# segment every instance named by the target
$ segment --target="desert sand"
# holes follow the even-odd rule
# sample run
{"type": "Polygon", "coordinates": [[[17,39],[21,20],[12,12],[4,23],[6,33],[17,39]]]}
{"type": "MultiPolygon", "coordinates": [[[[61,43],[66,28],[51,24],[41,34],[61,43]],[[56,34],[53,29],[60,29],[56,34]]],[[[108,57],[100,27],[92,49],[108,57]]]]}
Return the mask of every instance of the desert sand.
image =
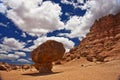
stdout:
{"type": "Polygon", "coordinates": [[[8,72],[4,71],[0,71],[0,75],[2,79],[0,80],[120,80],[120,60],[116,60],[108,62],[102,63],[98,63],[90,62],[83,60],[79,59],[81,60],[74,60],[70,62],[60,65],[55,65],[53,68],[53,73],[43,74],[38,73],[38,71],[36,70],[31,70],[33,71],[28,70],[26,71],[12,71],[8,72]]]}

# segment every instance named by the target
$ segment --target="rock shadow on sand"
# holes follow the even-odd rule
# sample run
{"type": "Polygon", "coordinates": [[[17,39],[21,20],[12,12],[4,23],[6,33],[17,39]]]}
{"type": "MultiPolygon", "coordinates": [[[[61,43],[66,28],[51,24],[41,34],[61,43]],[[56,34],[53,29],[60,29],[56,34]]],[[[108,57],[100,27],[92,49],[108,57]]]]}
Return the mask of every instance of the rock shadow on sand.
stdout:
{"type": "Polygon", "coordinates": [[[26,73],[21,75],[32,76],[44,76],[57,74],[62,73],[60,72],[52,72],[48,73],[26,73]]]}

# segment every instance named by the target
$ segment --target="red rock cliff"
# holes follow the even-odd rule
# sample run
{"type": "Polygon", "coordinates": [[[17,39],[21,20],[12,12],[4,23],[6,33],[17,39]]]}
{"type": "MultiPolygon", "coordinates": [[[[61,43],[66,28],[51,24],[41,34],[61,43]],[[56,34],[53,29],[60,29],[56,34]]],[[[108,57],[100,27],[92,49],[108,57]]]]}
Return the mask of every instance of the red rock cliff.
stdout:
{"type": "Polygon", "coordinates": [[[75,58],[84,57],[88,59],[90,61],[96,60],[99,61],[104,61],[110,59],[116,59],[120,58],[120,13],[116,14],[118,15],[109,15],[104,17],[100,19],[95,21],[95,22],[91,28],[89,33],[87,34],[86,38],[83,39],[78,47],[71,49],[69,53],[71,54],[66,54],[64,57],[64,59],[71,60],[75,58]]]}

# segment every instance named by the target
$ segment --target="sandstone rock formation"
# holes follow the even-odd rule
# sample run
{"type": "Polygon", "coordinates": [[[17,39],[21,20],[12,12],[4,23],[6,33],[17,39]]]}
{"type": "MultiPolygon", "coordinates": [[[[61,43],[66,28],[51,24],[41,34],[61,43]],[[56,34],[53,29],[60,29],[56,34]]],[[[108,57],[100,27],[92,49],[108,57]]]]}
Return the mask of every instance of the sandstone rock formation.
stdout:
{"type": "Polygon", "coordinates": [[[37,70],[39,70],[39,72],[46,73],[47,72],[51,72],[52,67],[52,63],[53,61],[57,61],[57,60],[62,58],[64,54],[65,50],[65,49],[62,43],[52,40],[49,40],[39,46],[35,49],[32,51],[31,56],[32,60],[36,63],[34,65],[37,70]]]}
{"type": "Polygon", "coordinates": [[[11,70],[11,67],[8,63],[0,62],[0,70],[2,70],[7,71],[7,72],[11,70]]]}
{"type": "Polygon", "coordinates": [[[14,64],[9,64],[4,62],[0,62],[0,70],[7,71],[8,72],[12,70],[24,71],[28,70],[32,71],[32,68],[34,68],[33,65],[27,64],[20,65],[14,64]]]}
{"type": "Polygon", "coordinates": [[[87,60],[92,61],[108,61],[113,59],[117,59],[120,58],[120,13],[116,14],[118,15],[109,15],[104,17],[100,19],[95,21],[95,22],[91,28],[89,33],[87,34],[86,38],[85,38],[81,41],[80,45],[75,48],[71,49],[69,53],[67,54],[65,54],[64,59],[67,61],[69,61],[78,57],[78,58],[81,57],[85,57],[87,60]]]}
{"type": "Polygon", "coordinates": [[[13,65],[11,66],[12,70],[16,70],[20,71],[22,68],[22,66],[18,65],[13,65]]]}
{"type": "Polygon", "coordinates": [[[68,53],[64,54],[63,59],[62,57],[62,62],[65,62],[63,61],[68,62],[74,59],[80,59],[80,55],[77,51],[78,47],[75,47],[71,49],[68,53]]]}
{"type": "Polygon", "coordinates": [[[25,64],[21,66],[22,70],[23,71],[30,70],[31,72],[32,67],[33,66],[29,64],[25,64]]]}

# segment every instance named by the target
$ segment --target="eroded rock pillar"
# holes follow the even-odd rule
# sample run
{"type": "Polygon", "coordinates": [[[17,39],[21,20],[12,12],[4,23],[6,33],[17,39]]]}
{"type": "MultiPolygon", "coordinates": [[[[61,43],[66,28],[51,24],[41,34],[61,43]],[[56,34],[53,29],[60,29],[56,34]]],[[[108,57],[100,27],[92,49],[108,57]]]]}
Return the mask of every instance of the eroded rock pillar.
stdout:
{"type": "Polygon", "coordinates": [[[53,68],[52,62],[48,63],[37,63],[36,62],[35,67],[39,72],[40,73],[51,73],[52,71],[52,66],[53,68]]]}

